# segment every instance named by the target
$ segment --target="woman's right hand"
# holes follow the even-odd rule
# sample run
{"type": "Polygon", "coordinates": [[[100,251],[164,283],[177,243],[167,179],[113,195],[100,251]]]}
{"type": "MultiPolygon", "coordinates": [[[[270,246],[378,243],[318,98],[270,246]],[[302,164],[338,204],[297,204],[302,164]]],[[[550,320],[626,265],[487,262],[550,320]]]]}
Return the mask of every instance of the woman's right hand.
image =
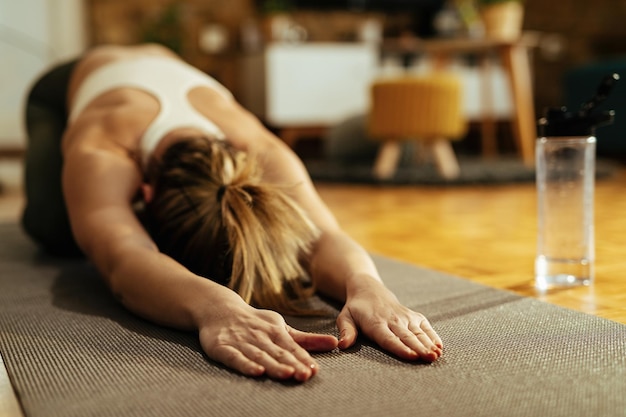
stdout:
{"type": "Polygon", "coordinates": [[[234,308],[228,308],[218,315],[213,315],[206,323],[200,326],[199,335],[202,348],[209,357],[248,376],[258,377],[264,374],[275,379],[293,379],[303,382],[308,380],[318,372],[318,365],[308,352],[327,352],[337,347],[338,341],[334,336],[304,332],[291,328],[280,314],[269,310],[259,310],[245,304],[234,308]]]}

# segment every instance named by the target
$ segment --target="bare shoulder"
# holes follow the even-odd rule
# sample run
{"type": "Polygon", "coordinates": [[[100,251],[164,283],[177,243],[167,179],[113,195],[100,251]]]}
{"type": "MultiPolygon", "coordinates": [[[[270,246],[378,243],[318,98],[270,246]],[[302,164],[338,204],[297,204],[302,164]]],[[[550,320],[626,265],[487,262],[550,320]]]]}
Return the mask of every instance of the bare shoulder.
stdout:
{"type": "Polygon", "coordinates": [[[65,156],[62,179],[66,205],[76,240],[85,253],[94,260],[101,257],[104,249],[119,240],[119,236],[127,236],[130,231],[144,242],[149,242],[137,221],[132,209],[132,202],[138,194],[142,179],[141,174],[131,160],[115,152],[98,147],[81,144],[72,148],[65,156]]]}
{"type": "Polygon", "coordinates": [[[117,148],[104,146],[101,141],[94,141],[87,140],[78,142],[64,151],[63,179],[63,188],[71,218],[75,214],[77,205],[83,208],[101,207],[107,204],[115,203],[119,205],[129,204],[139,189],[142,181],[142,174],[135,162],[117,148]]]}

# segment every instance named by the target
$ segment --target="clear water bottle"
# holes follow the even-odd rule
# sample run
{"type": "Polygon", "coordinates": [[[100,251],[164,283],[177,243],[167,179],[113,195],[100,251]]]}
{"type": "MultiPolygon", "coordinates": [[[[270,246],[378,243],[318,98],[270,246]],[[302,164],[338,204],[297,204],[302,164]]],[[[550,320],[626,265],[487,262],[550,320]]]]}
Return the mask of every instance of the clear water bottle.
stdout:
{"type": "Polygon", "coordinates": [[[605,99],[619,77],[616,73],[603,79],[595,96],[581,107],[578,112],[568,112],[566,108],[549,109],[539,123],[539,135],[536,145],[536,178],[538,209],[538,230],[537,253],[535,264],[535,286],[541,290],[564,286],[590,285],[594,279],[595,246],[594,241],[594,198],[596,142],[595,129],[601,125],[611,123],[614,117],[614,111],[593,112],[594,108],[605,99]]]}

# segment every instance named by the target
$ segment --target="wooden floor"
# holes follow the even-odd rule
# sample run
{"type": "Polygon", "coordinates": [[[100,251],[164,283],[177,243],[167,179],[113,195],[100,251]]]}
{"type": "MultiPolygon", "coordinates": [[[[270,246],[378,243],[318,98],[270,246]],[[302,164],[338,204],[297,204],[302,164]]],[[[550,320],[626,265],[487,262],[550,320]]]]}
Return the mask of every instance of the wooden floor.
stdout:
{"type": "Polygon", "coordinates": [[[463,278],[609,319],[626,324],[626,170],[622,169],[612,178],[596,182],[595,210],[596,246],[596,280],[592,286],[563,289],[542,293],[534,289],[534,262],[536,247],[536,193],[534,183],[499,186],[421,187],[380,187],[320,186],[319,191],[348,232],[370,251],[403,261],[456,275],[463,278]]]}
{"type": "MultiPolygon", "coordinates": [[[[536,246],[536,196],[534,183],[497,186],[463,186],[453,187],[413,186],[389,187],[372,186],[318,185],[318,190],[346,230],[369,251],[414,264],[445,272],[494,287],[541,299],[552,303],[617,321],[626,324],[626,169],[622,169],[614,177],[596,182],[596,280],[593,286],[564,289],[543,294],[536,291],[533,285],[533,269],[536,246]]],[[[11,221],[18,218],[23,203],[17,179],[9,179],[6,192],[0,195],[0,221],[11,221]]]]}

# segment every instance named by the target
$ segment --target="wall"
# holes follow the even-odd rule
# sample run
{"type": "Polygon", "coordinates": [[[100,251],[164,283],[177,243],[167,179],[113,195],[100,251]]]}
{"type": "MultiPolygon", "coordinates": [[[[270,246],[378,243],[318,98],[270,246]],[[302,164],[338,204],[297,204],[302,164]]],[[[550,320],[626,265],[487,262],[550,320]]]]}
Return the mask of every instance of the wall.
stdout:
{"type": "Polygon", "coordinates": [[[0,65],[0,148],[13,148],[23,146],[24,142],[22,111],[27,90],[37,75],[54,62],[76,55],[84,49],[85,39],[83,8],[82,0],[0,0],[0,54],[4,65],[0,65]]]}
{"type": "MultiPolygon", "coordinates": [[[[545,106],[559,106],[562,102],[561,78],[566,71],[574,66],[607,56],[626,55],[626,0],[560,0],[556,1],[534,0],[525,0],[525,29],[539,31],[545,34],[544,41],[534,55],[535,91],[535,101],[538,115],[545,106]]],[[[204,23],[214,21],[224,23],[231,33],[234,43],[238,42],[238,26],[255,13],[253,0],[183,0],[186,23],[183,29],[183,35],[187,48],[184,52],[191,61],[211,72],[232,88],[237,89],[233,62],[235,58],[229,55],[210,57],[198,50],[194,32],[204,23]]],[[[89,0],[93,43],[112,42],[129,43],[136,42],[140,31],[150,19],[156,18],[171,0],[89,0]]],[[[315,40],[328,40],[333,36],[324,36],[324,30],[328,33],[338,32],[340,36],[354,26],[354,15],[333,13],[324,16],[300,15],[299,21],[315,32],[315,40]]]]}
{"type": "Polygon", "coordinates": [[[236,93],[237,83],[237,51],[240,29],[243,22],[254,14],[253,0],[183,0],[179,1],[169,0],[88,0],[87,20],[90,31],[90,44],[95,45],[111,43],[116,44],[132,44],[149,41],[157,41],[171,47],[189,62],[215,77],[236,93]],[[227,34],[227,45],[221,53],[211,54],[204,53],[200,48],[199,36],[203,28],[210,24],[219,24],[227,34]]]}
{"type": "MultiPolygon", "coordinates": [[[[563,103],[562,76],[570,68],[596,60],[620,56],[626,58],[626,0],[560,0],[556,1],[534,0],[526,0],[526,11],[524,27],[529,30],[538,30],[548,35],[543,49],[539,49],[535,55],[534,65],[535,79],[535,101],[538,114],[547,106],[559,106],[563,103]],[[560,54],[557,50],[560,43],[563,49],[560,54]]],[[[626,74],[622,74],[622,78],[626,80],[626,74]]]]}
{"type": "MultiPolygon", "coordinates": [[[[238,97],[246,94],[240,90],[241,84],[239,80],[241,52],[247,46],[243,28],[253,29],[258,35],[257,43],[261,43],[270,36],[270,18],[261,14],[257,5],[262,2],[258,0],[139,0],[88,0],[88,25],[90,29],[90,43],[95,45],[108,43],[121,44],[130,44],[155,40],[170,46],[186,60],[214,77],[224,84],[238,97]],[[208,53],[201,48],[203,29],[216,24],[226,33],[227,43],[224,49],[215,53],[208,53]]],[[[295,22],[307,28],[309,40],[318,42],[344,40],[348,34],[356,32],[355,27],[363,20],[363,15],[347,12],[312,13],[292,12],[291,16],[295,22]]]]}
{"type": "MultiPolygon", "coordinates": [[[[82,50],[85,44],[114,43],[135,43],[143,40],[147,28],[160,25],[161,35],[177,25],[167,21],[159,21],[173,0],[0,0],[0,57],[10,65],[0,65],[0,146],[21,144],[23,136],[21,121],[21,108],[26,90],[34,77],[54,60],[74,55],[82,50]],[[88,34],[84,32],[83,10],[85,11],[88,34]]],[[[525,30],[538,30],[548,35],[542,47],[534,54],[535,100],[538,115],[545,107],[562,105],[561,77],[569,68],[594,60],[612,56],[626,56],[626,0],[560,0],[556,1],[526,0],[525,30]]],[[[183,0],[179,12],[184,20],[173,33],[180,43],[181,51],[186,58],[215,76],[237,93],[237,55],[234,49],[239,46],[241,24],[255,14],[254,0],[183,0]],[[212,55],[204,53],[198,48],[198,34],[204,24],[216,22],[228,28],[230,47],[220,54],[212,55]]],[[[335,31],[346,34],[355,23],[354,15],[336,14],[327,15],[322,26],[315,16],[302,16],[302,22],[313,29],[318,22],[317,40],[328,40],[322,35],[335,31]]]]}

